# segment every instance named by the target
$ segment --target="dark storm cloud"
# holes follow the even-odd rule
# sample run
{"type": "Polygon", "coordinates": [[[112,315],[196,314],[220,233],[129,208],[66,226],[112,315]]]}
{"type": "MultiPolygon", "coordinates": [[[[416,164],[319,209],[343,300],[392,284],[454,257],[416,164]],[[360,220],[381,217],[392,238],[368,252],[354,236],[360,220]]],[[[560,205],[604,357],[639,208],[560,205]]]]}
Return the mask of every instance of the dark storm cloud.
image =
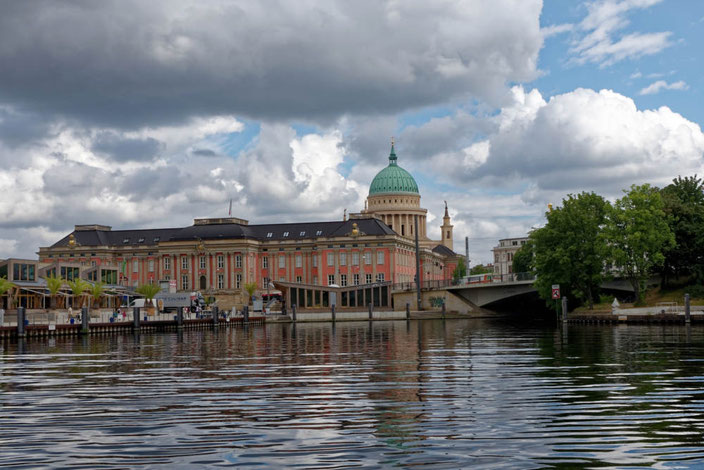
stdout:
{"type": "Polygon", "coordinates": [[[195,184],[195,181],[189,181],[188,177],[182,174],[177,167],[173,166],[153,170],[143,170],[127,178],[122,178],[118,189],[120,193],[129,195],[130,199],[134,201],[138,201],[145,198],[163,198],[180,191],[189,186],[195,184]]]}
{"type": "Polygon", "coordinates": [[[192,154],[196,156],[207,157],[214,157],[218,155],[216,152],[210,149],[195,149],[191,151],[192,154]]]}
{"type": "Polygon", "coordinates": [[[91,149],[95,152],[109,155],[113,159],[119,162],[134,161],[146,161],[151,160],[159,154],[163,147],[159,141],[153,138],[146,138],[142,139],[132,138],[126,138],[114,132],[101,132],[94,138],[91,149]]]}
{"type": "Polygon", "coordinates": [[[541,40],[538,20],[540,0],[502,0],[489,0],[433,2],[326,1],[318,4],[278,1],[264,2],[232,1],[226,2],[106,0],[102,1],[2,1],[0,21],[0,102],[33,111],[76,118],[94,125],[125,128],[180,122],[192,115],[234,114],[272,120],[299,117],[322,120],[345,114],[387,114],[471,94],[490,99],[498,97],[506,82],[533,78],[541,40]]]}
{"type": "Polygon", "coordinates": [[[40,116],[35,114],[23,112],[16,112],[13,110],[0,108],[0,142],[12,148],[33,142],[38,139],[45,136],[49,130],[49,123],[40,116]]]}

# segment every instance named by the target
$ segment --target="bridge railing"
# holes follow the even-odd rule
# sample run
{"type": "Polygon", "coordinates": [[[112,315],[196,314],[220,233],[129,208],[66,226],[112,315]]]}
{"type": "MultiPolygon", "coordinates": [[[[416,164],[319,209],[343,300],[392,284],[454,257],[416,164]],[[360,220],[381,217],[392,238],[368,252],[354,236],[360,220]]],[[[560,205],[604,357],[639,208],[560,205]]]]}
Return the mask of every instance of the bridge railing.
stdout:
{"type": "MultiPolygon", "coordinates": [[[[458,286],[471,286],[490,285],[504,283],[510,283],[528,281],[535,281],[536,275],[530,272],[522,272],[524,273],[497,274],[489,273],[491,274],[472,275],[456,280],[434,280],[421,282],[421,289],[431,289],[458,286]]],[[[416,282],[406,282],[404,283],[396,283],[392,285],[392,290],[397,291],[411,291],[416,290],[416,282]]]]}

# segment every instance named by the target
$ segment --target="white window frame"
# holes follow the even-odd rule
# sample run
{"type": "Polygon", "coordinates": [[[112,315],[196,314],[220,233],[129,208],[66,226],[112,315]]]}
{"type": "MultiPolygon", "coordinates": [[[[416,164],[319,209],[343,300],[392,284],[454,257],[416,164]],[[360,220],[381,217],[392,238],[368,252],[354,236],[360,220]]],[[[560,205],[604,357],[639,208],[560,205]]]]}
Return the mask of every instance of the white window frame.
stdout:
{"type": "Polygon", "coordinates": [[[148,272],[154,272],[154,261],[153,259],[149,259],[148,262],[148,272]]]}
{"type": "Polygon", "coordinates": [[[359,274],[353,274],[353,285],[359,285],[359,274]]]}
{"type": "Polygon", "coordinates": [[[328,286],[335,284],[335,275],[333,274],[329,274],[328,277],[328,286]]]}
{"type": "Polygon", "coordinates": [[[171,258],[169,257],[164,257],[163,260],[163,264],[164,270],[170,270],[170,264],[171,258]]]}
{"type": "Polygon", "coordinates": [[[340,252],[339,257],[340,255],[340,266],[346,266],[347,264],[347,253],[345,252],[340,252]]]}
{"type": "Polygon", "coordinates": [[[352,255],[352,265],[354,266],[358,266],[359,264],[359,252],[353,252],[352,255]]]}
{"type": "Polygon", "coordinates": [[[377,264],[379,264],[383,265],[385,260],[384,251],[380,250],[378,250],[376,254],[377,254],[377,264]]]}
{"type": "Polygon", "coordinates": [[[269,266],[268,260],[268,256],[264,256],[263,258],[262,256],[262,267],[263,269],[267,269],[269,266]]]}
{"type": "Polygon", "coordinates": [[[365,276],[365,284],[371,284],[372,282],[372,275],[371,273],[367,273],[365,276]]]}
{"type": "Polygon", "coordinates": [[[367,251],[363,253],[364,260],[364,264],[367,265],[371,265],[371,252],[369,251],[367,251]]]}
{"type": "Polygon", "coordinates": [[[187,270],[189,265],[188,256],[182,256],[181,259],[181,265],[182,269],[187,270]]]}
{"type": "Polygon", "coordinates": [[[224,287],[224,275],[222,274],[218,274],[217,277],[217,288],[219,289],[223,289],[224,287]]]}
{"type": "Polygon", "coordinates": [[[220,269],[224,268],[224,256],[222,255],[217,255],[217,259],[216,257],[217,263],[217,268],[220,269]]]}
{"type": "Polygon", "coordinates": [[[238,254],[238,255],[235,256],[235,267],[237,268],[241,268],[242,266],[242,256],[238,254]]]}
{"type": "Polygon", "coordinates": [[[189,285],[190,287],[189,280],[189,276],[186,274],[185,274],[181,276],[181,289],[184,290],[189,290],[189,285]]]}
{"type": "Polygon", "coordinates": [[[240,289],[241,287],[242,279],[242,275],[238,273],[237,275],[236,273],[236,283],[235,285],[236,289],[240,289]]]}
{"type": "Polygon", "coordinates": [[[334,266],[334,253],[332,252],[327,252],[326,256],[327,258],[327,266],[334,266]]]}
{"type": "Polygon", "coordinates": [[[279,255],[278,260],[278,266],[281,270],[282,269],[286,267],[286,259],[285,255],[279,255]]]}
{"type": "Polygon", "coordinates": [[[297,268],[301,268],[302,266],[302,255],[298,254],[295,257],[295,267],[297,268]]]}
{"type": "Polygon", "coordinates": [[[206,260],[206,256],[200,256],[199,259],[199,265],[201,270],[207,269],[206,268],[206,264],[207,266],[206,260]]]}
{"type": "Polygon", "coordinates": [[[132,263],[133,265],[133,273],[138,273],[139,271],[139,260],[135,259],[134,259],[132,263]]]}
{"type": "Polygon", "coordinates": [[[347,285],[347,275],[345,274],[341,274],[340,277],[340,286],[342,287],[346,287],[347,285]]]}
{"type": "Polygon", "coordinates": [[[384,282],[385,280],[385,273],[377,273],[376,278],[376,282],[384,282]]]}
{"type": "Polygon", "coordinates": [[[318,256],[317,254],[313,254],[312,257],[312,267],[317,267],[318,265],[318,256]]]}

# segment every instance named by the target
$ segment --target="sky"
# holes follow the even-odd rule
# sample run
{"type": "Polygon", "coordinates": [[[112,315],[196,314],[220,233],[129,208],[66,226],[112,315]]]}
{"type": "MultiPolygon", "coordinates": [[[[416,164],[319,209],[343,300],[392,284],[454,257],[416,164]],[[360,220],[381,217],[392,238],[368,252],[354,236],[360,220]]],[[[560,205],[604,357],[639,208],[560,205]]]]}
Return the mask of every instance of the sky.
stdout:
{"type": "Polygon", "coordinates": [[[548,202],[558,206],[566,195],[590,190],[614,200],[633,184],[668,185],[676,176],[704,175],[704,107],[700,44],[704,43],[704,2],[697,0],[435,0],[315,0],[253,2],[244,0],[103,0],[0,0],[0,189],[0,257],[36,258],[38,247],[51,245],[81,224],[105,224],[117,229],[189,226],[197,217],[226,217],[232,199],[232,215],[257,223],[334,220],[362,209],[372,178],[387,164],[391,136],[395,137],[399,165],[412,172],[419,185],[431,238],[439,239],[445,199],[454,225],[455,250],[464,253],[464,237],[469,237],[471,264],[491,262],[491,249],[500,238],[521,237],[543,223],[548,202]]]}

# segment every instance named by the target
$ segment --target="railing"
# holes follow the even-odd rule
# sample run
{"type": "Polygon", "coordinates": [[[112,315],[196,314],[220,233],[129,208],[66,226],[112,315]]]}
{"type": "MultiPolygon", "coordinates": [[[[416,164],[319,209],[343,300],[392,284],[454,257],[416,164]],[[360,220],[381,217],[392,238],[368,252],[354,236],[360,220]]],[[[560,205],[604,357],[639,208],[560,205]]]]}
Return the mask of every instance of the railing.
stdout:
{"type": "MultiPolygon", "coordinates": [[[[535,273],[526,272],[521,273],[513,273],[500,275],[496,274],[489,274],[473,275],[457,280],[434,280],[421,282],[421,289],[431,289],[461,286],[473,286],[492,285],[504,283],[511,283],[529,281],[534,281],[536,277],[535,273]]],[[[416,282],[407,282],[405,283],[396,283],[392,285],[392,290],[397,291],[411,291],[416,290],[416,282]]]]}

